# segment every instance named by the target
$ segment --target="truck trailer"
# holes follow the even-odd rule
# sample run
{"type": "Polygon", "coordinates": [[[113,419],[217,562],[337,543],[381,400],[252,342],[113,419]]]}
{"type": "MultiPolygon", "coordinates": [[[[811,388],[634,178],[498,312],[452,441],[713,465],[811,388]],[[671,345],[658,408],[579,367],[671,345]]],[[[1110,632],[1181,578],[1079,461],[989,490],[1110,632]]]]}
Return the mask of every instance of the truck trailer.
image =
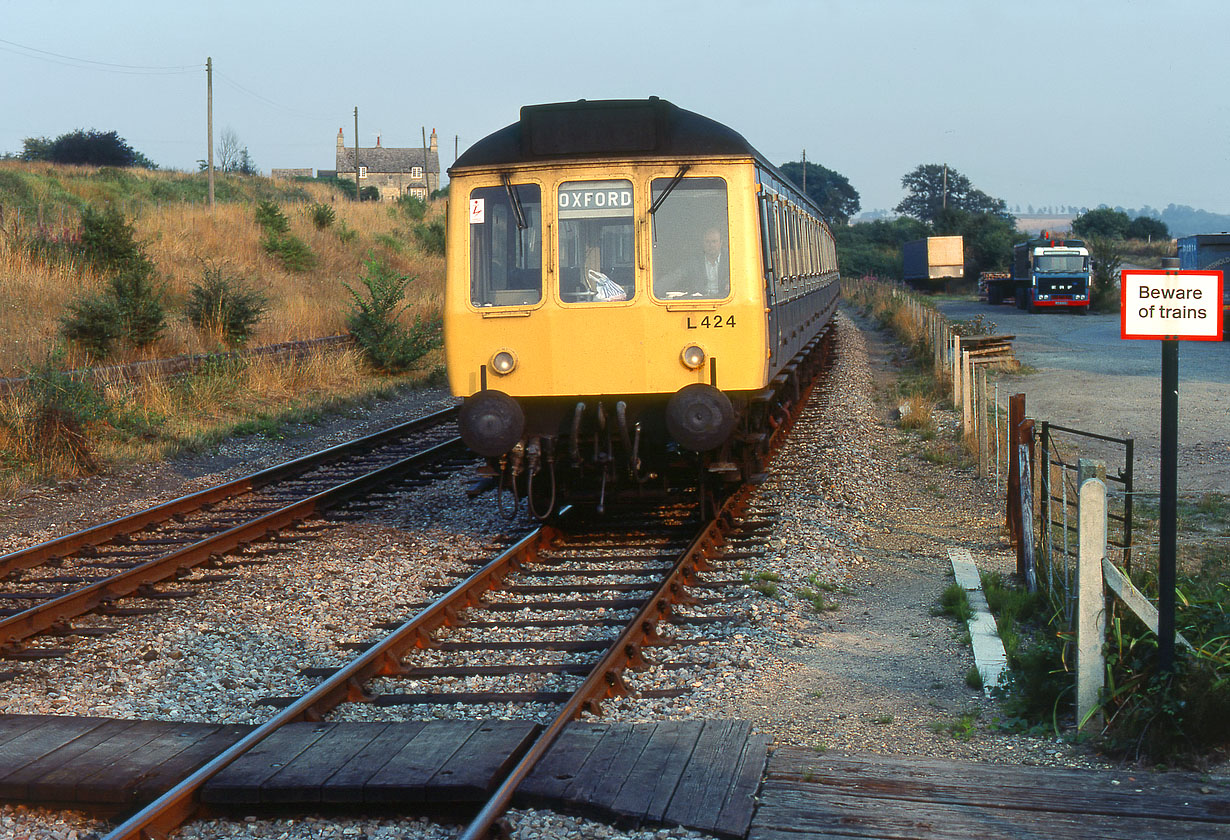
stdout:
{"type": "MultiPolygon", "coordinates": [[[[1230,325],[1230,285],[1227,281],[1230,270],[1230,233],[1223,232],[1214,234],[1198,234],[1181,237],[1177,240],[1180,270],[1198,270],[1221,271],[1223,275],[1222,322],[1224,327],[1230,325]]],[[[1230,340],[1230,331],[1223,329],[1223,340],[1230,340]]]]}
{"type": "Polygon", "coordinates": [[[1089,252],[1082,240],[1050,236],[1044,232],[1042,236],[1015,245],[1011,277],[1000,277],[986,285],[988,302],[993,305],[1001,304],[1007,296],[1012,295],[1018,307],[1033,312],[1043,308],[1063,308],[1074,309],[1084,315],[1089,313],[1091,277],[1091,262],[1089,252]]]}
{"type": "Polygon", "coordinates": [[[903,277],[906,282],[919,288],[931,288],[947,279],[959,279],[964,277],[963,239],[959,234],[950,236],[935,236],[905,243],[903,247],[903,277]]]}

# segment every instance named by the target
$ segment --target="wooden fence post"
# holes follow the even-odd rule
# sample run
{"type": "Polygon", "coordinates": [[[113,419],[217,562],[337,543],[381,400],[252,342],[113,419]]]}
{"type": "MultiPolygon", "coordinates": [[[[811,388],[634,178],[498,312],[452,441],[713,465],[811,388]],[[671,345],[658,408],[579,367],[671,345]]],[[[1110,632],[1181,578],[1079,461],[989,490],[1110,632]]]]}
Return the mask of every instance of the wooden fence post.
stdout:
{"type": "Polygon", "coordinates": [[[1020,439],[1020,425],[1025,418],[1025,394],[1015,394],[1010,396],[1008,417],[1006,462],[1008,471],[1006,501],[1006,521],[1011,540],[1014,544],[1019,542],[1021,531],[1020,523],[1021,519],[1019,502],[1020,484],[1019,462],[1016,454],[1020,439]]]}
{"type": "Polygon", "coordinates": [[[1100,714],[1096,713],[1105,678],[1105,664],[1102,650],[1106,631],[1106,612],[1102,569],[1107,536],[1106,484],[1097,478],[1088,478],[1079,485],[1078,576],[1076,683],[1077,727],[1081,728],[1090,723],[1101,726],[1100,714]]]}
{"type": "Polygon", "coordinates": [[[989,445],[987,416],[988,412],[987,389],[987,375],[985,365],[978,369],[976,393],[975,429],[978,443],[978,476],[983,479],[988,478],[990,472],[989,463],[989,445]]]}
{"type": "Polygon", "coordinates": [[[953,389],[952,404],[955,409],[961,409],[962,381],[962,370],[960,340],[960,335],[954,334],[952,338],[952,346],[951,350],[952,362],[951,370],[952,374],[953,389]]]}
{"type": "Polygon", "coordinates": [[[1037,591],[1037,585],[1034,543],[1034,509],[1032,479],[1033,436],[1032,421],[1027,420],[1022,424],[1021,439],[1017,449],[1018,456],[1020,504],[1019,508],[1021,536],[1017,544],[1018,552],[1017,573],[1025,581],[1031,593],[1037,591]]]}

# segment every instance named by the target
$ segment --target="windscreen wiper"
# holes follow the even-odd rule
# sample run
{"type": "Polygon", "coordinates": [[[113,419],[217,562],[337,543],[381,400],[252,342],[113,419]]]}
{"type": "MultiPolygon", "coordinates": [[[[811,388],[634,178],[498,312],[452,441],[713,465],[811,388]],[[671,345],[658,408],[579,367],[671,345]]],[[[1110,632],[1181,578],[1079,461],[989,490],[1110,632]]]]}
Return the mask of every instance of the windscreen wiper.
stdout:
{"type": "Polygon", "coordinates": [[[690,165],[684,164],[667,185],[661,195],[654,201],[649,210],[651,216],[655,214],[665,200],[676,187],[690,168],[690,165]]]}
{"type": "Polygon", "coordinates": [[[525,215],[517,193],[506,173],[501,176],[503,184],[509,198],[519,230],[524,230],[528,228],[528,224],[525,219],[525,215]]]}

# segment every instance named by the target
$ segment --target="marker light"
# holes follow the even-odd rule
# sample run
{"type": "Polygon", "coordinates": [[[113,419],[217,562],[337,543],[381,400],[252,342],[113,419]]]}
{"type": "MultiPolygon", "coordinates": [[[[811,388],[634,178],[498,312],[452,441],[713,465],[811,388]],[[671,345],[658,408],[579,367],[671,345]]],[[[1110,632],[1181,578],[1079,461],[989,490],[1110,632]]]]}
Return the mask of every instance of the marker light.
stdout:
{"type": "Polygon", "coordinates": [[[689,345],[682,351],[681,358],[682,363],[688,368],[694,370],[699,368],[705,363],[706,355],[702,348],[696,345],[689,345]]]}
{"type": "Polygon", "coordinates": [[[490,364],[492,371],[499,375],[506,375],[512,372],[516,368],[517,362],[515,355],[511,351],[505,350],[501,350],[492,357],[490,364]]]}

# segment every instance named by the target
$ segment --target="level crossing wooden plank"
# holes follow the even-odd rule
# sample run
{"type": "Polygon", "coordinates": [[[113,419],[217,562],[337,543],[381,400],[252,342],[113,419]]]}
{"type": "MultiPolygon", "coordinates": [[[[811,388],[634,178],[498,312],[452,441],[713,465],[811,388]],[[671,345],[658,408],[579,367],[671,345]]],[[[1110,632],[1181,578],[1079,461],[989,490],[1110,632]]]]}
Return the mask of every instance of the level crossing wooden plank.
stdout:
{"type": "Polygon", "coordinates": [[[232,804],[258,804],[261,800],[261,785],[331,730],[337,724],[324,722],[316,723],[290,723],[279,729],[212,777],[202,791],[202,801],[232,804]]]}
{"type": "Polygon", "coordinates": [[[364,802],[386,804],[412,801],[419,802],[428,800],[428,780],[440,770],[483,722],[472,720],[434,720],[429,722],[395,755],[367,780],[364,786],[364,802]]]}
{"type": "Polygon", "coordinates": [[[739,838],[745,837],[756,810],[758,793],[766,766],[770,736],[762,734],[753,734],[746,741],[733,773],[731,786],[727,794],[726,802],[709,830],[720,837],[739,838]]]}
{"type": "MultiPolygon", "coordinates": [[[[75,759],[70,766],[57,771],[71,787],[71,801],[76,803],[93,802],[115,804],[131,801],[132,791],[140,775],[131,762],[132,756],[140,756],[142,761],[147,761],[145,750],[172,726],[165,722],[149,721],[136,721],[133,725],[75,759]]],[[[48,780],[54,778],[56,774],[50,774],[48,780]]]]}
{"type": "Polygon", "coordinates": [[[457,801],[483,802],[532,745],[542,726],[530,721],[510,721],[490,720],[482,723],[460,747],[426,783],[428,801],[459,802],[457,801]]]}
{"type": "Polygon", "coordinates": [[[28,801],[34,798],[30,788],[46,775],[120,731],[133,725],[134,721],[116,721],[99,718],[52,717],[23,736],[8,741],[0,758],[0,799],[22,801],[28,801]]]}
{"type": "Polygon", "coordinates": [[[1088,840],[1092,838],[1141,838],[1152,837],[1213,839],[1230,837],[1230,825],[1118,816],[1015,810],[985,804],[979,805],[902,801],[853,795],[847,790],[834,791],[818,784],[771,779],[762,786],[759,806],[746,840],[828,840],[862,838],[873,840],[1088,840]]]}
{"type": "Polygon", "coordinates": [[[1141,817],[1230,822],[1230,789],[1213,790],[1196,774],[1125,770],[1103,771],[940,760],[902,756],[849,756],[817,755],[809,750],[783,747],[772,752],[767,771],[769,778],[796,781],[803,779],[861,796],[1047,811],[1064,811],[1076,814],[1106,814],[1141,817]]]}
{"type": "Polygon", "coordinates": [[[22,735],[47,722],[49,717],[40,715],[18,715],[0,714],[0,756],[6,755],[5,743],[22,735]]]}
{"type": "Polygon", "coordinates": [[[176,736],[167,739],[152,749],[150,757],[151,766],[142,772],[133,790],[134,802],[146,802],[166,792],[197,769],[227,749],[255,728],[251,725],[239,724],[214,725],[202,723],[202,727],[211,727],[212,731],[203,728],[198,736],[187,734],[180,738],[176,736]],[[183,740],[183,744],[176,744],[173,740],[183,740]]]}
{"type": "Polygon", "coordinates": [[[727,793],[733,781],[734,763],[731,759],[740,753],[750,733],[751,724],[745,721],[723,720],[707,720],[683,774],[663,818],[664,823],[683,825],[691,827],[701,825],[720,812],[725,802],[727,793]]]}
{"type": "Polygon", "coordinates": [[[420,732],[426,721],[408,721],[397,723],[389,723],[362,749],[324,781],[321,788],[321,803],[348,804],[358,804],[364,801],[364,787],[367,781],[420,732]]]}
{"type": "Polygon", "coordinates": [[[611,724],[572,722],[564,729],[546,754],[518,787],[514,797],[515,807],[548,807],[556,801],[559,794],[575,776],[590,754],[602,740],[611,724]]]}
{"type": "Polygon", "coordinates": [[[610,807],[618,823],[638,828],[647,822],[660,823],[703,729],[699,721],[660,721],[654,726],[650,743],[644,751],[639,762],[628,775],[610,807]]]}
{"type": "Polygon", "coordinates": [[[603,734],[601,739],[557,796],[570,810],[574,809],[586,816],[602,817],[606,812],[608,804],[598,793],[605,779],[617,776],[619,784],[631,769],[628,763],[629,754],[639,755],[643,747],[642,738],[636,727],[630,724],[612,724],[603,734]]]}
{"type": "Polygon", "coordinates": [[[259,798],[263,804],[315,804],[322,802],[322,790],[326,782],[357,755],[363,752],[390,724],[374,722],[370,723],[338,723],[261,783],[259,798]]]}

